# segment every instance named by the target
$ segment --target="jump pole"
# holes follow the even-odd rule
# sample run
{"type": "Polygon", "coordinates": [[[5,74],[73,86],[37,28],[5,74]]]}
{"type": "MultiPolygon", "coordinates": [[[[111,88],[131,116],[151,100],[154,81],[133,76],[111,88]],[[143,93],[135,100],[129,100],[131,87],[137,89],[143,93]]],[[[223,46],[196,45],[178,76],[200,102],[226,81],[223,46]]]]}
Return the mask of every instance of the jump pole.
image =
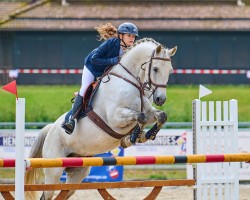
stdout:
{"type": "Polygon", "coordinates": [[[25,124],[25,98],[17,98],[16,101],[16,128],[15,132],[16,136],[15,145],[15,155],[16,159],[15,162],[15,199],[18,200],[24,200],[24,176],[25,172],[24,153],[24,144],[25,124]]]}
{"type": "MultiPolygon", "coordinates": [[[[189,164],[200,163],[226,163],[249,162],[250,160],[250,153],[234,153],[230,154],[205,154],[174,156],[175,155],[157,156],[130,156],[118,157],[120,156],[114,157],[82,157],[60,158],[28,158],[25,160],[27,168],[39,168],[72,167],[77,167],[100,166],[109,166],[140,165],[169,165],[189,163],[189,164]]],[[[14,167],[15,159],[0,159],[0,167],[14,167]]]]}

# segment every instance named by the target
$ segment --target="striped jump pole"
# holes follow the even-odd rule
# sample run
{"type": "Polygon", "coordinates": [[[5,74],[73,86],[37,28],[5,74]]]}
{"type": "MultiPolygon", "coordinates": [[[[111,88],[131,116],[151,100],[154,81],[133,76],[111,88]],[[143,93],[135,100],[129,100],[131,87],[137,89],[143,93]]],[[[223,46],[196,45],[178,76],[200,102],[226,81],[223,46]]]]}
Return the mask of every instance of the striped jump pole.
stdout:
{"type": "MultiPolygon", "coordinates": [[[[167,156],[137,156],[115,157],[93,157],[61,158],[50,159],[38,158],[30,158],[25,160],[27,168],[31,167],[32,168],[41,168],[64,167],[76,167],[97,166],[132,165],[159,165],[170,164],[189,163],[191,164],[196,163],[207,163],[230,162],[250,162],[250,153],[241,153],[237,154],[218,154],[212,155],[214,154],[207,155],[203,154],[197,155],[191,155],[175,156],[171,155],[167,156]]],[[[0,159],[0,167],[15,167],[15,159],[0,159]]]]}

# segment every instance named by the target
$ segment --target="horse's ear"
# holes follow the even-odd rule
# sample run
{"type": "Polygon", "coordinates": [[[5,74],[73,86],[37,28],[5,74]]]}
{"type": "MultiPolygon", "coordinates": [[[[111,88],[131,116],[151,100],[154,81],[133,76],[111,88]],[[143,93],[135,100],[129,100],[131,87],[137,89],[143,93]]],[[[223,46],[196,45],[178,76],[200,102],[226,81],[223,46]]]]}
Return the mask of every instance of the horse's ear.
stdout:
{"type": "Polygon", "coordinates": [[[170,56],[176,55],[175,54],[177,50],[177,46],[175,46],[175,47],[169,50],[170,54],[170,56]]]}
{"type": "Polygon", "coordinates": [[[156,49],[156,54],[159,54],[161,52],[162,48],[161,44],[160,46],[159,44],[156,49]]]}

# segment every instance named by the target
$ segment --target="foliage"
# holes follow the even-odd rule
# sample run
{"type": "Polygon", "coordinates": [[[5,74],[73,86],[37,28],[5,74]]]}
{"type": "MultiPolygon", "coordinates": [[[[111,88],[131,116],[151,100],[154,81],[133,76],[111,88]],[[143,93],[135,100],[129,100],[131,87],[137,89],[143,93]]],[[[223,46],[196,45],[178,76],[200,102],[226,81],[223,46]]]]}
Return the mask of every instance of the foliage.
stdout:
{"type": "MultiPolygon", "coordinates": [[[[18,94],[20,98],[26,98],[26,122],[51,122],[56,120],[61,115],[69,110],[72,105],[70,101],[73,96],[73,92],[78,91],[79,89],[79,85],[75,86],[65,86],[62,85],[58,86],[18,86],[18,94]]],[[[158,108],[167,112],[169,122],[191,122],[192,116],[192,100],[198,98],[198,93],[199,89],[197,85],[170,85],[167,89],[167,94],[168,98],[164,106],[158,108]]],[[[250,123],[250,104],[249,106],[250,98],[249,92],[250,90],[250,86],[248,85],[235,86],[231,85],[224,86],[220,85],[213,85],[209,86],[205,86],[214,92],[201,100],[208,101],[237,99],[239,108],[239,121],[242,122],[246,121],[250,123]]],[[[15,96],[4,91],[0,91],[0,122],[15,122],[15,96]]]]}

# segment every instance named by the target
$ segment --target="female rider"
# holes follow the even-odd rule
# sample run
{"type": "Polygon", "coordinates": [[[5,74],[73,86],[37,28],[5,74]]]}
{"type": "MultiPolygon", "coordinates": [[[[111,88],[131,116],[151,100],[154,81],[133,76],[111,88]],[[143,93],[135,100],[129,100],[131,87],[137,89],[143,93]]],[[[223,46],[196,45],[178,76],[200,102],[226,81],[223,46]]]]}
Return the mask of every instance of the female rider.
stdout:
{"type": "Polygon", "coordinates": [[[76,119],[80,109],[82,108],[84,95],[89,85],[98,77],[102,76],[102,75],[107,67],[112,66],[118,63],[120,58],[123,54],[125,49],[130,46],[135,42],[135,38],[138,37],[138,30],[136,26],[132,23],[127,22],[120,25],[117,29],[110,23],[100,26],[96,28],[100,35],[100,40],[105,40],[99,47],[95,49],[85,58],[83,71],[82,76],[82,84],[79,92],[75,99],[72,110],[68,112],[62,125],[62,128],[64,128],[67,134],[72,134],[74,130],[75,124],[74,118],[76,119]]]}

